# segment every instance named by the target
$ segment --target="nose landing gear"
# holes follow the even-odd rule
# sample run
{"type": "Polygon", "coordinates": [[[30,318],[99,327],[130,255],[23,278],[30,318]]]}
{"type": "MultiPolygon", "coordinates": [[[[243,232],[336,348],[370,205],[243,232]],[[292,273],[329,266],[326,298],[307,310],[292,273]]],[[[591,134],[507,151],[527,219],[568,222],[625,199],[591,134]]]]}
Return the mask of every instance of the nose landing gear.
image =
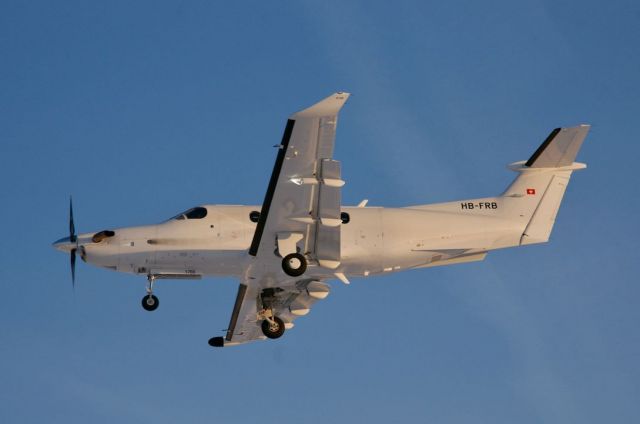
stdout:
{"type": "Polygon", "coordinates": [[[159,305],[159,300],[153,293],[153,285],[155,281],[156,277],[153,275],[148,275],[148,281],[146,289],[147,294],[143,297],[141,303],[143,308],[147,311],[153,311],[157,309],[159,305]]]}
{"type": "Polygon", "coordinates": [[[154,295],[150,294],[145,296],[142,299],[142,307],[147,311],[154,311],[159,305],[159,301],[157,297],[154,295]]]}

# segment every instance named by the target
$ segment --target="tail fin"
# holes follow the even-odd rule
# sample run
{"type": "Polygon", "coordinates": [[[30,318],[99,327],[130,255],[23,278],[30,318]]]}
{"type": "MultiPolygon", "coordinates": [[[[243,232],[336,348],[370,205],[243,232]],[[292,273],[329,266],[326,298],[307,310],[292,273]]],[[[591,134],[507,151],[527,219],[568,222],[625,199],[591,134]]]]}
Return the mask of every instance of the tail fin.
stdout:
{"type": "Polygon", "coordinates": [[[589,124],[575,127],[554,129],[541,145],[528,160],[511,164],[510,168],[520,174],[507,189],[502,196],[509,205],[508,213],[529,221],[520,239],[520,245],[548,242],[567,184],[573,171],[586,168],[585,164],[573,162],[590,128],[589,124]]]}

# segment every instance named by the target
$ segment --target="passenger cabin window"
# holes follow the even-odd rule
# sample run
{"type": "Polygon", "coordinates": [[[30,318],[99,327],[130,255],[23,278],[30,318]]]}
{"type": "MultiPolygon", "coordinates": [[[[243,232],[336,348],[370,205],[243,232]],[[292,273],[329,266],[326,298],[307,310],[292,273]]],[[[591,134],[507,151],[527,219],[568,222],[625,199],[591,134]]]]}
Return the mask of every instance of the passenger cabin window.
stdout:
{"type": "Polygon", "coordinates": [[[207,209],[203,207],[194,207],[173,217],[173,220],[196,219],[200,219],[204,218],[207,214],[207,209]]]}

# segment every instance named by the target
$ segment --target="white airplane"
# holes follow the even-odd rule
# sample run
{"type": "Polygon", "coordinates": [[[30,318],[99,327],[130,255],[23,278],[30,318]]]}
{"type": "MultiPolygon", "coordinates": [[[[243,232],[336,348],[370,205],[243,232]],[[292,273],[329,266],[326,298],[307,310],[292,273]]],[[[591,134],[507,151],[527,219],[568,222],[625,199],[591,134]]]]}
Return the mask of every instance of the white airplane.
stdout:
{"type": "Polygon", "coordinates": [[[70,204],[70,236],[54,242],[55,249],[71,253],[72,282],[75,278],[75,259],[77,252],[86,263],[117,271],[145,275],[148,282],[141,306],[151,312],[159,306],[158,298],[153,294],[154,282],[160,279],[198,279],[204,276],[237,276],[240,282],[226,335],[209,339],[209,345],[216,347],[236,345],[265,338],[276,339],[293,326],[296,318],[307,314],[314,303],[330,294],[328,280],[337,279],[348,285],[350,276],[364,277],[407,270],[483,260],[489,250],[547,242],[572,171],[587,167],[573,161],[589,130],[589,125],[554,129],[528,160],[509,165],[519,175],[500,196],[400,208],[368,207],[366,199],[354,207],[341,205],[341,165],[333,157],[337,116],[350,94],[339,92],[291,116],[287,122],[262,206],[201,205],[187,210],[160,224],[120,228],[76,235],[70,204]]]}

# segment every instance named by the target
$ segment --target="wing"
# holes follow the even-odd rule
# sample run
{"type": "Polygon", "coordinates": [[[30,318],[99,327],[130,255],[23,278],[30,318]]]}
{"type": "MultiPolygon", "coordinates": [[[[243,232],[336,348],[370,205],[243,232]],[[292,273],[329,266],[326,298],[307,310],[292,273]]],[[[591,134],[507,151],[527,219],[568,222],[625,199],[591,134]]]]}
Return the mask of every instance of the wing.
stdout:
{"type": "Polygon", "coordinates": [[[228,346],[265,338],[261,329],[262,320],[276,316],[284,321],[286,329],[293,327],[293,319],[308,313],[312,304],[328,295],[330,288],[323,280],[331,277],[340,263],[341,189],[344,183],[341,178],[340,163],[332,159],[338,113],[350,95],[346,93],[335,93],[316,104],[292,115],[287,122],[254,235],[226,336],[210,339],[212,346],[228,346]],[[306,272],[298,277],[289,276],[281,270],[284,256],[296,252],[303,255],[307,264],[306,272]]]}
{"type": "Polygon", "coordinates": [[[314,105],[291,116],[288,120],[262,207],[259,221],[248,253],[255,257],[268,256],[273,259],[276,247],[280,257],[301,250],[310,262],[333,268],[339,266],[340,254],[340,189],[344,183],[341,179],[340,163],[332,160],[338,112],[349,97],[348,93],[336,93],[314,105]]]}

